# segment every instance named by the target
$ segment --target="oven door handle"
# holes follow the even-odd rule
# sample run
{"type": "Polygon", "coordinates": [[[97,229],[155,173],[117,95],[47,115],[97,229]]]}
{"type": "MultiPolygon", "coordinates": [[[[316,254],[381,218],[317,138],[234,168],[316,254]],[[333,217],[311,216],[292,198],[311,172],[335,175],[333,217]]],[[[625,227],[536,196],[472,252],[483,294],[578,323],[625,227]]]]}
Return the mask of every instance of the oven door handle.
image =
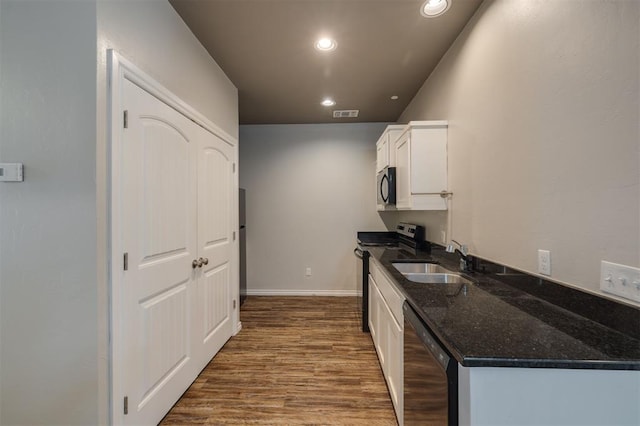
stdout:
{"type": "Polygon", "coordinates": [[[363,259],[363,251],[357,247],[353,250],[355,256],[359,258],[359,259],[363,259]]]}

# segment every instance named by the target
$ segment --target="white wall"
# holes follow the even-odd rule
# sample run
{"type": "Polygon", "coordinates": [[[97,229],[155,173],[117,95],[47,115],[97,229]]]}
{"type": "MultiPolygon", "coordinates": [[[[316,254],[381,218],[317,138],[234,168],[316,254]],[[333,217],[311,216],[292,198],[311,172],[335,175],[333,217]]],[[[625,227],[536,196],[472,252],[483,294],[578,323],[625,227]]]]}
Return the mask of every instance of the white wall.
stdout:
{"type": "Polygon", "coordinates": [[[355,258],[352,252],[355,246],[356,232],[360,230],[385,230],[384,224],[375,210],[375,143],[385,127],[386,123],[364,123],[360,124],[275,125],[246,125],[240,127],[240,187],[246,188],[247,204],[247,285],[249,294],[355,294],[355,258]],[[312,268],[312,277],[305,277],[306,267],[312,268]]]}
{"type": "MultiPolygon", "coordinates": [[[[639,13],[640,3],[633,1],[582,1],[500,0],[484,3],[398,120],[449,119],[450,188],[454,193],[452,215],[452,237],[469,245],[474,254],[527,271],[537,272],[537,249],[550,249],[552,257],[552,278],[598,294],[600,261],[605,260],[640,267],[639,84],[640,78],[639,13]]],[[[431,240],[440,241],[439,231],[447,227],[447,215],[411,212],[400,217],[426,224],[431,240]]]]}
{"type": "Polygon", "coordinates": [[[0,73],[1,79],[0,161],[25,162],[25,183],[0,185],[0,424],[96,424],[108,421],[108,345],[107,228],[106,49],[113,48],[144,70],[232,136],[238,135],[237,90],[187,28],[167,1],[56,0],[44,1],[1,0],[0,5],[0,73]]]}
{"type": "Polygon", "coordinates": [[[96,218],[95,159],[96,112],[95,59],[96,34],[95,3],[70,1],[63,2],[2,0],[0,30],[1,56],[0,61],[1,77],[0,162],[24,162],[26,180],[22,183],[0,183],[0,304],[1,354],[0,365],[1,413],[0,424],[96,424],[98,407],[97,353],[96,218]]]}
{"type": "Polygon", "coordinates": [[[103,104],[106,91],[106,49],[115,50],[169,89],[184,101],[209,119],[234,138],[238,138],[238,106],[237,89],[191,32],[167,0],[124,1],[118,0],[99,0],[97,4],[98,20],[98,78],[99,102],[103,104]]]}

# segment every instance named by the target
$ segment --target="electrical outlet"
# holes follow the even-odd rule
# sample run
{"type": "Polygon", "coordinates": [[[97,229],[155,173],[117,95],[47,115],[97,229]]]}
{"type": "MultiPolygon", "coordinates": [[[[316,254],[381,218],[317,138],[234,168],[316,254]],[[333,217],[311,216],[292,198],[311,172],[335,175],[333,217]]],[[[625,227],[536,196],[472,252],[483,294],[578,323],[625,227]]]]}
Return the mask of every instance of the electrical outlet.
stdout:
{"type": "Polygon", "coordinates": [[[640,302],[640,268],[631,267],[604,261],[601,261],[600,289],[604,292],[612,294],[635,301],[640,302]]]}
{"type": "Polygon", "coordinates": [[[444,244],[446,244],[447,240],[446,239],[446,231],[442,230],[441,233],[441,242],[444,244]]]}
{"type": "Polygon", "coordinates": [[[538,250],[538,273],[549,276],[551,275],[551,256],[550,251],[546,250],[538,250]]]}
{"type": "Polygon", "coordinates": [[[312,268],[308,267],[307,266],[306,271],[305,273],[306,277],[310,277],[312,274],[311,269],[312,268]]]}

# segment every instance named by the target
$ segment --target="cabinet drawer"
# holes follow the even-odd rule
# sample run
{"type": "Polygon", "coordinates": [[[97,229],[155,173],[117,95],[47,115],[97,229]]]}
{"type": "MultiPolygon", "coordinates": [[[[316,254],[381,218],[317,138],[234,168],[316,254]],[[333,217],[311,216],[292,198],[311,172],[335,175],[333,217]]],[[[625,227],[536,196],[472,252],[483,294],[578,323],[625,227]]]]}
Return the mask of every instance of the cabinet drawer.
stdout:
{"type": "Polygon", "coordinates": [[[393,315],[395,320],[400,327],[403,327],[404,322],[402,306],[405,299],[403,295],[399,291],[383,271],[373,258],[370,258],[370,272],[381,294],[393,315]]]}

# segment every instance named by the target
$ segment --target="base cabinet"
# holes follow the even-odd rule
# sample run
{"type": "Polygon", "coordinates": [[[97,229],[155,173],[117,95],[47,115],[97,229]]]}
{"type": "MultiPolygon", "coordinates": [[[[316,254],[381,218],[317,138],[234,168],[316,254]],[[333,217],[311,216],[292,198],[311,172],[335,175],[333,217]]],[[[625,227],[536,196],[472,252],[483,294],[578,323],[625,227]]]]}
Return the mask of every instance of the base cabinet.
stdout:
{"type": "Polygon", "coordinates": [[[387,351],[386,324],[385,322],[386,318],[384,310],[384,302],[376,284],[370,274],[369,279],[369,324],[370,332],[383,372],[386,372],[386,355],[387,351]]]}
{"type": "MultiPolygon", "coordinates": [[[[399,423],[402,424],[403,404],[403,350],[403,328],[395,320],[391,314],[387,319],[387,367],[386,378],[387,384],[394,406],[399,423]]],[[[390,315],[390,310],[386,312],[390,315]]]]}
{"type": "Polygon", "coordinates": [[[382,273],[378,267],[372,261],[371,266],[372,272],[369,276],[369,323],[371,335],[395,411],[399,426],[403,424],[403,332],[404,322],[401,315],[397,318],[398,312],[402,313],[401,308],[404,299],[382,273]]]}
{"type": "Polygon", "coordinates": [[[561,425],[640,425],[640,371],[580,369],[534,368],[480,367],[470,368],[458,366],[459,384],[459,426],[506,425],[557,426],[561,425]]]}

